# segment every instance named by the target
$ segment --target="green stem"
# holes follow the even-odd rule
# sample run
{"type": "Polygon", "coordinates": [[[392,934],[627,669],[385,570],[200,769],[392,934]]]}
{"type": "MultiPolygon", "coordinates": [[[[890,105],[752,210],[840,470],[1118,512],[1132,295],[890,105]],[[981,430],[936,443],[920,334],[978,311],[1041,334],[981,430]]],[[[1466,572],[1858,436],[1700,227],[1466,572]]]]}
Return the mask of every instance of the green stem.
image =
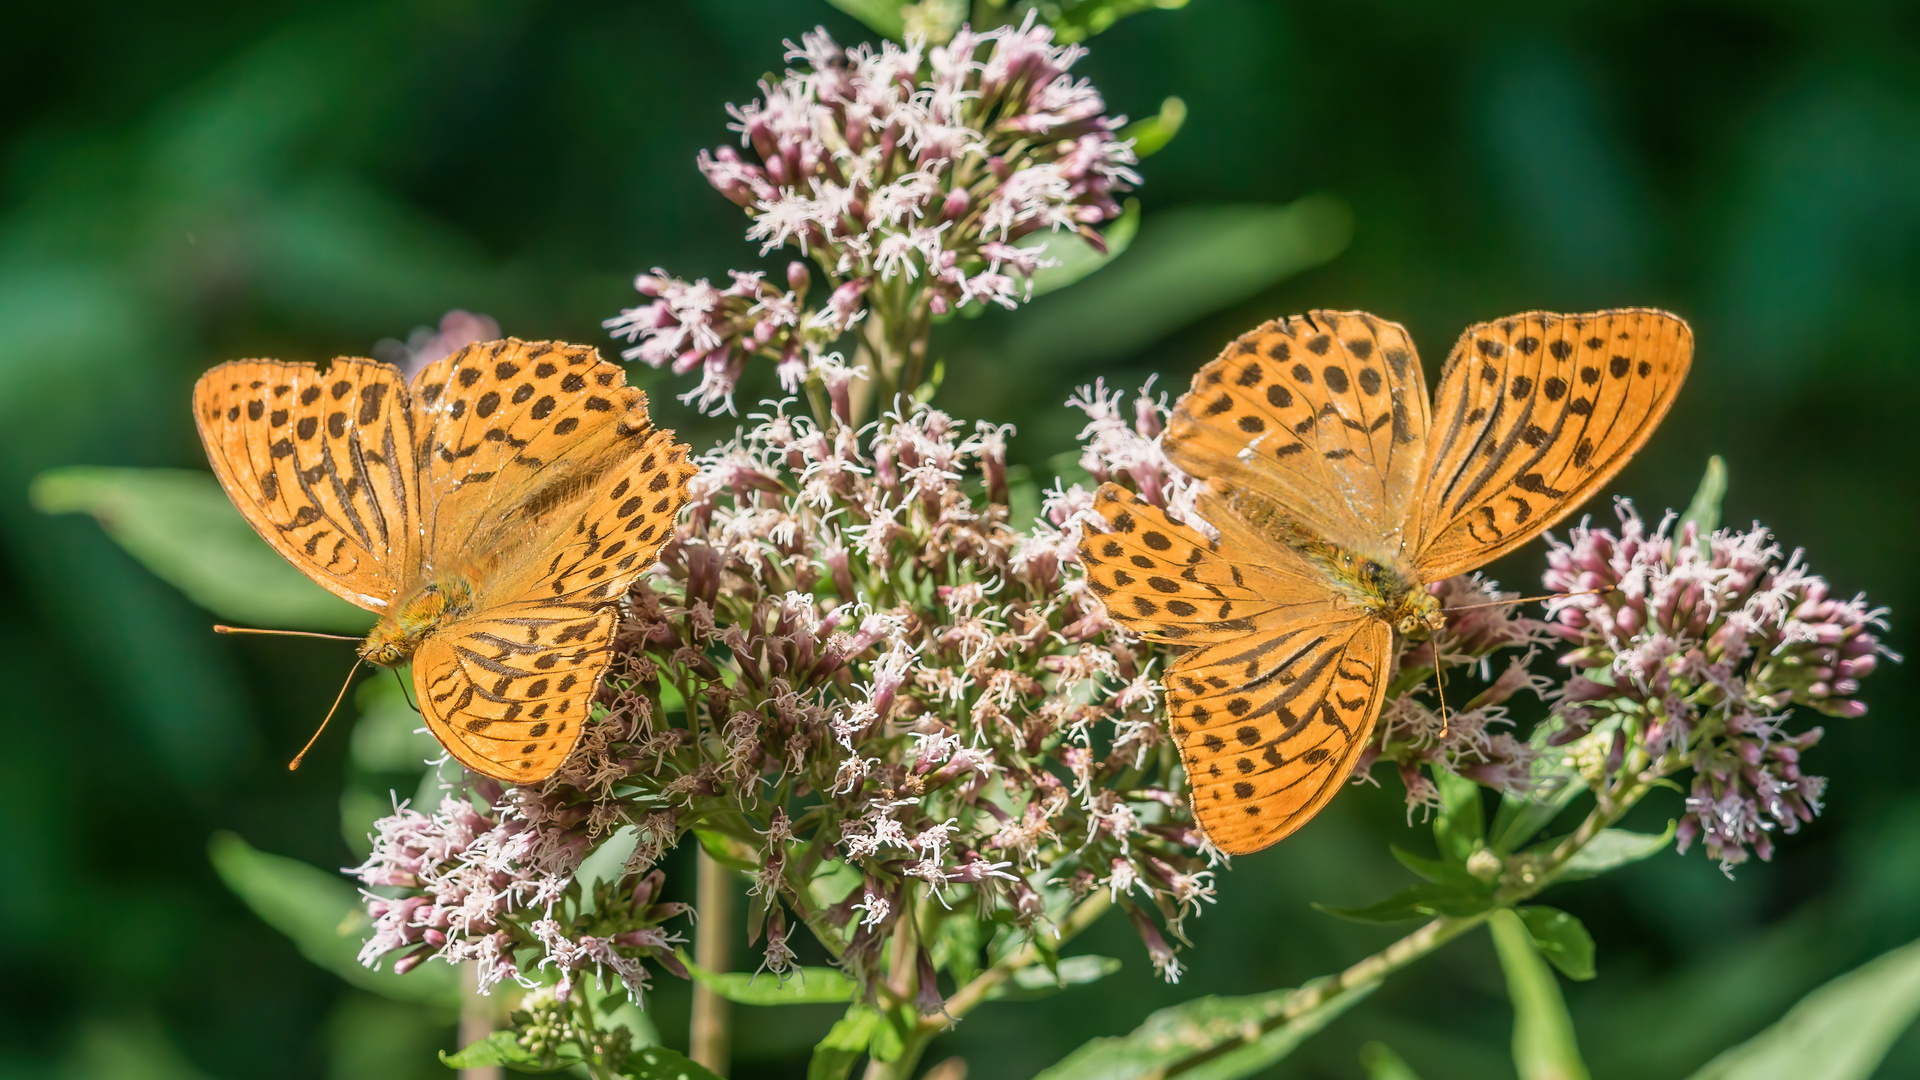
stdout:
{"type": "Polygon", "coordinates": [[[1175,1076],[1241,1045],[1250,1044],[1269,1033],[1305,1015],[1343,993],[1377,984],[1489,919],[1495,911],[1506,910],[1548,888],[1576,854],[1650,792],[1662,771],[1639,760],[1621,781],[1596,793],[1596,805],[1576,829],[1539,860],[1514,860],[1508,883],[1495,892],[1491,908],[1466,916],[1442,916],[1335,975],[1310,981],[1289,996],[1276,1014],[1227,1043],[1211,1045],[1152,1074],[1151,1078],[1175,1076]]]}
{"type": "MultiPolygon", "coordinates": [[[[892,1062],[871,1062],[864,1080],[905,1080],[911,1076],[932,1039],[987,1000],[992,992],[1008,981],[1015,973],[1040,961],[1044,953],[1035,944],[1028,943],[1015,950],[963,986],[945,1001],[944,1015],[922,1016],[915,1027],[905,1036],[903,1052],[892,1062]]],[[[1056,947],[1064,944],[1089,927],[1110,909],[1113,903],[1106,892],[1097,892],[1073,908],[1058,926],[1056,947]]]]}
{"type": "MultiPolygon", "coordinates": [[[[734,887],[731,871],[712,858],[702,846],[698,852],[696,903],[698,918],[695,930],[695,962],[710,971],[721,973],[729,971],[734,887]]],[[[701,982],[694,987],[689,1038],[690,1058],[719,1075],[726,1076],[730,1054],[730,1002],[701,982]]]]}

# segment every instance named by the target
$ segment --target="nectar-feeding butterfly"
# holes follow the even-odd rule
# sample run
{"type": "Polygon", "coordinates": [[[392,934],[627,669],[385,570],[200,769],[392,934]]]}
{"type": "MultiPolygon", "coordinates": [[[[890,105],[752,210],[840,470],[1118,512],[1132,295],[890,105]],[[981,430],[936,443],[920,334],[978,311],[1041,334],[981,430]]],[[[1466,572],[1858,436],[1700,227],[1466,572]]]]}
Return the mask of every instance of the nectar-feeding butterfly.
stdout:
{"type": "Polygon", "coordinates": [[[1445,624],[1428,584],[1474,569],[1524,543],[1577,507],[1620,469],[1665,415],[1691,364],[1692,334],[1684,320],[1655,309],[1618,309],[1578,316],[1533,312],[1471,327],[1458,339],[1430,407],[1419,357],[1403,327],[1365,313],[1320,311],[1268,323],[1239,338],[1199,372],[1174,410],[1162,443],[1171,462],[1203,483],[1197,513],[1220,533],[1215,541],[1114,484],[1102,485],[1095,504],[1109,531],[1087,533],[1079,547],[1088,582],[1115,620],[1149,639],[1187,647],[1163,675],[1168,718],[1188,772],[1194,812],[1213,843],[1227,853],[1253,852],[1285,838],[1319,811],[1347,779],[1381,712],[1400,635],[1445,624]]]}
{"type": "Polygon", "coordinates": [[[425,367],[409,387],[395,366],[345,357],[326,366],[251,359],[222,364],[203,375],[194,390],[194,415],[212,467],[238,510],[269,544],[319,585],[381,617],[359,650],[365,660],[392,668],[411,661],[418,704],[432,733],[466,768],[507,782],[537,783],[558,769],[580,738],[598,682],[610,663],[618,597],[653,563],[687,497],[688,449],[650,424],[645,395],[591,347],[511,340],[474,344],[425,367]]]}

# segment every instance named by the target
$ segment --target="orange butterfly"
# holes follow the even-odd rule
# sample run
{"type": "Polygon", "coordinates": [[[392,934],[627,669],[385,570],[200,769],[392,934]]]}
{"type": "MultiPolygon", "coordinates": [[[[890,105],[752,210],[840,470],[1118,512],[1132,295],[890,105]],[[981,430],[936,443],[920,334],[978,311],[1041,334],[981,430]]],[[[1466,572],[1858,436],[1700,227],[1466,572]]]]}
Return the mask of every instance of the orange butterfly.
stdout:
{"type": "Polygon", "coordinates": [[[618,597],[653,563],[687,497],[688,449],[651,426],[644,395],[590,347],[510,340],[474,344],[425,368],[408,388],[399,369],[367,359],[340,358],[327,367],[265,360],[239,360],[211,369],[195,385],[193,411],[212,466],[236,507],[270,545],[318,584],[381,618],[358,651],[365,660],[392,668],[412,660],[419,705],[434,736],[467,768],[501,780],[528,784],[548,777],[573,750],[610,657],[618,597]]]}
{"type": "Polygon", "coordinates": [[[1582,315],[1528,313],[1468,328],[1450,354],[1431,413],[1420,361],[1403,327],[1363,313],[1318,311],[1264,325],[1238,339],[1198,373],[1173,412],[1162,446],[1175,465],[1205,482],[1198,514],[1220,531],[1217,543],[1114,484],[1103,485],[1095,501],[1111,532],[1087,534],[1079,547],[1090,585],[1115,619],[1151,640],[1189,646],[1163,676],[1168,712],[1190,779],[1194,812],[1215,845],[1228,853],[1250,853],[1277,842],[1311,819],[1346,781],[1379,716],[1402,634],[1445,625],[1427,584],[1471,570],[1528,541],[1587,499],[1629,459],[1665,415],[1690,366],[1693,336],[1685,321],[1659,310],[1621,309],[1582,315]]]}

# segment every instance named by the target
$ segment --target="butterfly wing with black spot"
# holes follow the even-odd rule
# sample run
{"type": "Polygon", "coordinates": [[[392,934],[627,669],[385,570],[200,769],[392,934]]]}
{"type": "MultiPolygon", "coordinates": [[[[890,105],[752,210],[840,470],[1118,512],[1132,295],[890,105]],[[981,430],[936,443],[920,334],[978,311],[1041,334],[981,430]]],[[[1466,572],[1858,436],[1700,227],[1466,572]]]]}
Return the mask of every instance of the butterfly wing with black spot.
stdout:
{"type": "Polygon", "coordinates": [[[216,366],[197,381],[193,399],[194,416],[213,470],[238,510],[273,548],[321,586],[364,609],[384,613],[417,578],[419,505],[412,416],[400,371],[372,360],[341,358],[323,370],[311,364],[245,359],[216,366]]]}
{"type": "Polygon", "coordinates": [[[1642,446],[1670,406],[1690,366],[1693,335],[1684,320],[1652,309],[1620,309],[1576,316],[1532,312],[1468,328],[1451,353],[1436,395],[1426,482],[1418,515],[1419,541],[1412,564],[1426,581],[1438,580],[1475,568],[1536,536],[1592,496],[1642,446]]]}
{"type": "Polygon", "coordinates": [[[1215,845],[1231,853],[1251,852],[1277,841],[1309,820],[1344,782],[1379,712],[1392,633],[1381,621],[1343,599],[1323,576],[1291,551],[1271,542],[1211,494],[1199,506],[1223,534],[1216,544],[1117,485],[1102,486],[1094,503],[1110,531],[1087,533],[1079,549],[1089,585],[1115,620],[1150,639],[1197,646],[1176,659],[1163,680],[1170,725],[1189,775],[1195,813],[1215,845]]]}
{"type": "Polygon", "coordinates": [[[516,548],[542,540],[540,521],[557,527],[554,509],[579,501],[636,456],[652,431],[643,392],[625,385],[624,372],[587,346],[510,339],[473,344],[426,367],[414,381],[421,497],[428,529],[424,544],[431,571],[460,565],[479,551],[509,559],[516,548]]]}
{"type": "Polygon", "coordinates": [[[616,610],[605,602],[518,603],[485,610],[427,638],[414,657],[413,670],[419,705],[430,731],[467,769],[511,783],[534,783],[546,779],[565,761],[580,738],[597,685],[609,665],[616,610]]]}
{"type": "Polygon", "coordinates": [[[1332,602],[1331,589],[1292,552],[1256,538],[1252,544],[1214,543],[1189,526],[1170,520],[1163,511],[1116,484],[1104,484],[1096,494],[1095,507],[1105,520],[1108,531],[1084,534],[1078,551],[1089,587],[1101,599],[1112,617],[1133,631],[1154,640],[1179,644],[1198,644],[1235,640],[1290,618],[1324,612],[1332,602]]]}
{"type": "Polygon", "coordinates": [[[1168,714],[1188,774],[1194,813],[1214,845],[1233,855],[1257,851],[1290,835],[1318,813],[1347,781],[1381,711],[1391,661],[1392,630],[1384,621],[1367,615],[1329,610],[1186,653],[1175,661],[1164,679],[1168,714]]]}
{"type": "Polygon", "coordinates": [[[1255,492],[1315,536],[1376,557],[1396,557],[1406,544],[1401,531],[1422,475],[1428,407],[1423,374],[1412,342],[1401,326],[1364,313],[1319,311],[1267,323],[1241,337],[1195,375],[1191,391],[1176,405],[1162,443],[1173,462],[1189,474],[1212,481],[1218,489],[1255,492]]]}

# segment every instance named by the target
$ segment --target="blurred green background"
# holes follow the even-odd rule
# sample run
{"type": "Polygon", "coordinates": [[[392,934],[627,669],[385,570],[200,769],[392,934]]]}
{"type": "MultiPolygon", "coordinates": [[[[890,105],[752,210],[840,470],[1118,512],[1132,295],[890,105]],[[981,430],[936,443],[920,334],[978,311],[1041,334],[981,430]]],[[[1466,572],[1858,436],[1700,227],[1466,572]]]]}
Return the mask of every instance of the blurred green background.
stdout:
{"type": "MultiPolygon", "coordinates": [[[[706,188],[692,155],[727,140],[723,107],[780,64],[780,42],[823,22],[843,41],[870,35],[823,2],[341,3],[79,0],[11,9],[0,47],[0,670],[8,748],[0,757],[0,1073],[10,1077],[447,1077],[432,1055],[454,1039],[450,1015],[366,996],[311,965],[220,885],[205,854],[216,829],[322,867],[357,862],[339,827],[348,738],[336,732],[295,775],[283,767],[338,686],[345,646],[214,638],[209,616],[127,557],[90,518],[33,511],[26,485],[42,469],[71,464],[203,467],[185,401],[198,372],[230,357],[362,355],[457,306],[490,314],[512,335],[608,343],[598,321],[633,302],[631,275],[657,265],[689,278],[755,265],[738,210],[706,188]]],[[[1894,649],[1919,608],[1920,406],[1920,10],[1909,4],[1758,1],[1461,5],[1310,0],[1196,0],[1120,22],[1081,64],[1117,110],[1142,116],[1179,94],[1191,112],[1178,138],[1143,165],[1141,240],[1077,294],[1153,286],[1120,341],[1069,292],[945,330],[948,409],[1021,427],[1013,453],[1044,479],[1079,427],[1061,401],[1081,381],[1178,386],[1226,340],[1262,319],[1314,307],[1363,308],[1410,325],[1432,371],[1462,325],[1522,310],[1660,305],[1691,319],[1701,348],[1691,382],[1666,426],[1614,486],[1649,511],[1684,505],[1710,452],[1732,468],[1727,521],[1763,520],[1835,584],[1895,608],[1894,649]],[[1227,295],[1171,260],[1183,207],[1292,201],[1316,193],[1351,209],[1351,240],[1334,259],[1248,295],[1227,295]]],[[[1912,669],[1894,665],[1869,682],[1867,719],[1833,722],[1806,767],[1833,778],[1826,815],[1731,881],[1699,853],[1664,856],[1545,897],[1582,917],[1599,941],[1599,979],[1566,990],[1596,1077],[1681,1077],[1832,976],[1920,933],[1920,799],[1912,669]]],[[[1307,904],[1368,902],[1407,880],[1385,849],[1409,836],[1396,785],[1351,790],[1299,837],[1221,874],[1219,903],[1196,922],[1183,983],[1159,985],[1123,921],[1104,923],[1075,948],[1124,958],[1119,976],[1038,1003],[984,1008],[928,1058],[965,1054],[976,1077],[1020,1077],[1188,995],[1269,990],[1335,970],[1398,935],[1334,921],[1307,904]]],[[[1360,1077],[1359,1045],[1390,1042],[1428,1079],[1511,1076],[1509,1007],[1488,939],[1476,934],[1398,978],[1275,1071],[1290,1077],[1360,1077]]],[[[743,1009],[736,1077],[794,1076],[832,1012],[743,1009]]],[[[734,423],[693,418],[653,372],[636,371],[662,418],[706,446],[734,423]]],[[[664,984],[651,1000],[667,1043],[685,1046],[685,987],[664,984]]],[[[1920,1076],[1920,1038],[1908,1035],[1878,1076],[1920,1076]]],[[[1494,569],[1510,585],[1537,579],[1539,545],[1494,569]]],[[[1631,824],[1657,831],[1680,803],[1667,794],[1631,824]]]]}

